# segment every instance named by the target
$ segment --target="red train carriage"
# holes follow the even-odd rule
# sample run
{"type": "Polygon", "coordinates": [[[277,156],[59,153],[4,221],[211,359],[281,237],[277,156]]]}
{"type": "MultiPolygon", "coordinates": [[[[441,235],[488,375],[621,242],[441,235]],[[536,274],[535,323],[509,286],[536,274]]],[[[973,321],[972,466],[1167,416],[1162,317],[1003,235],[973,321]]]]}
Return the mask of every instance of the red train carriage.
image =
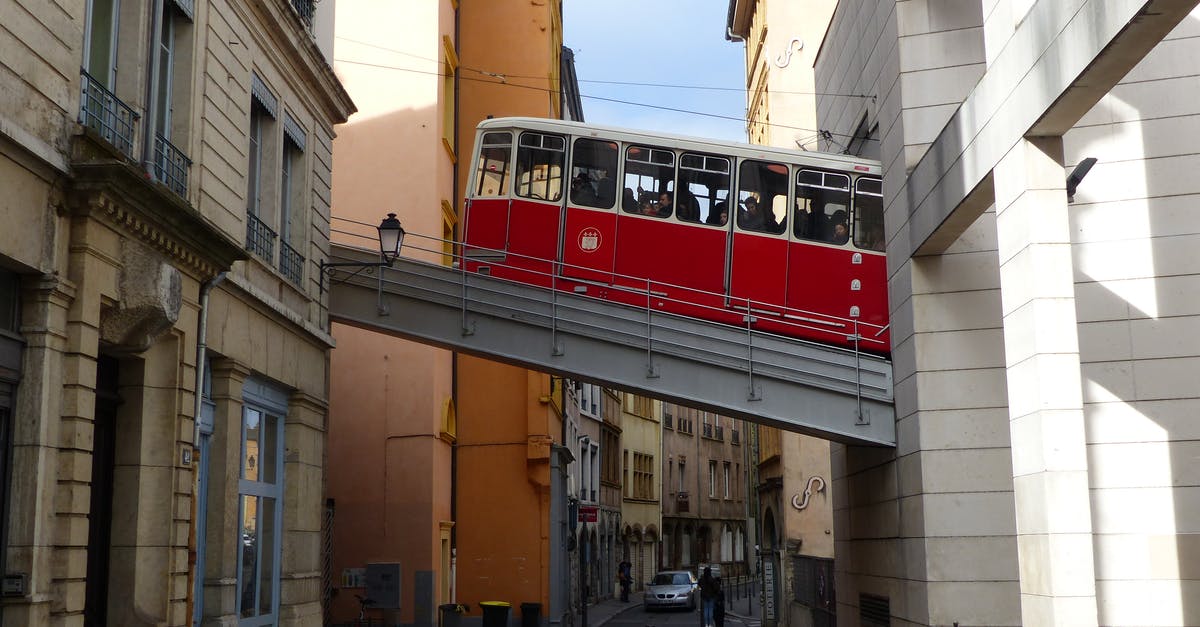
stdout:
{"type": "Polygon", "coordinates": [[[890,351],[880,175],[879,163],[843,155],[803,152],[542,119],[506,118],[485,120],[478,127],[463,228],[464,251],[468,270],[599,298],[736,325],[750,325],[773,333],[885,354],[890,351]]]}

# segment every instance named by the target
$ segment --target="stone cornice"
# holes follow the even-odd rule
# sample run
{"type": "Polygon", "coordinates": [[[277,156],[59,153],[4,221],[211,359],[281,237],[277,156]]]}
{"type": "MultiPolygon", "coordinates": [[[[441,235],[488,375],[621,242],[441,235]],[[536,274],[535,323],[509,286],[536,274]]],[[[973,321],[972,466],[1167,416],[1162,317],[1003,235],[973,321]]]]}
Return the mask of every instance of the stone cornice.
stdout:
{"type": "MultiPolygon", "coordinates": [[[[248,255],[241,245],[209,222],[191,205],[155,181],[149,180],[141,167],[126,161],[114,159],[79,160],[72,164],[73,178],[71,185],[72,210],[87,215],[102,216],[132,236],[160,251],[203,281],[222,271],[228,270],[235,261],[246,259],[248,255]]],[[[84,135],[77,142],[90,142],[84,135]]]]}

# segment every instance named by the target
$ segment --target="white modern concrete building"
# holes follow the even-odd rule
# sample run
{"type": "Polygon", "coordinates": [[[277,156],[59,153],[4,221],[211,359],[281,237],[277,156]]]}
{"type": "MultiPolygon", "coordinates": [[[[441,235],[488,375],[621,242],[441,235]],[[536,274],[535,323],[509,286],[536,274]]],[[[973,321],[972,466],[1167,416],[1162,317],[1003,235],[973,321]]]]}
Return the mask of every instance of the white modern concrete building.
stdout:
{"type": "Polygon", "coordinates": [[[884,166],[898,445],[894,448],[833,447],[837,620],[842,625],[1200,625],[1200,475],[1197,409],[1200,405],[1200,254],[1200,177],[1196,176],[1200,127],[1200,17],[1194,1],[1098,0],[840,0],[816,58],[818,123],[832,137],[855,136],[856,146],[876,142],[884,166]],[[1098,160],[1072,196],[1066,178],[1086,157],[1098,160]]]}

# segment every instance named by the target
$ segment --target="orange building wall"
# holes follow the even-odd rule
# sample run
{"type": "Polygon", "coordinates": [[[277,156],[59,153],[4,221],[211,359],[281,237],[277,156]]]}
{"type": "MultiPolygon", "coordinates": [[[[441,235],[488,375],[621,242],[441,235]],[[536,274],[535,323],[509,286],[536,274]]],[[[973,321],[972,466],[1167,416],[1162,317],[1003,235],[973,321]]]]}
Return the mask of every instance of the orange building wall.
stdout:
{"type": "MultiPolygon", "coordinates": [[[[466,356],[458,356],[457,383],[459,430],[456,494],[457,600],[472,605],[472,616],[478,616],[477,602],[493,600],[512,602],[512,620],[519,620],[520,602],[541,602],[543,622],[549,609],[550,539],[550,442],[561,440],[561,419],[549,401],[550,379],[547,375],[466,356]]],[[[559,62],[562,39],[560,2],[520,3],[462,0],[460,7],[459,156],[458,199],[467,185],[476,124],[489,116],[559,117],[559,62]],[[503,82],[479,71],[505,75],[503,82]]]]}
{"type": "MultiPolygon", "coordinates": [[[[343,325],[331,325],[337,348],[331,352],[327,495],[335,500],[333,585],[340,587],[343,569],[364,567],[369,562],[400,562],[402,569],[401,614],[375,612],[375,617],[412,624],[419,610],[437,620],[437,605],[450,599],[439,597],[439,581],[450,576],[442,567],[439,542],[443,523],[451,521],[451,444],[441,437],[444,415],[453,393],[453,360],[450,352],[343,325]],[[417,572],[433,573],[434,598],[423,603],[414,594],[417,572]]],[[[454,202],[454,160],[442,145],[443,83],[436,74],[445,55],[445,36],[453,41],[455,24],[452,0],[426,0],[398,3],[387,0],[357,0],[336,4],[335,71],[360,110],[339,128],[334,145],[332,239],[355,246],[377,246],[375,227],[387,212],[396,212],[408,233],[402,254],[433,260],[438,255],[418,249],[439,249],[441,245],[420,237],[442,237],[443,202],[454,202]],[[368,235],[366,239],[349,236],[345,231],[368,235]],[[359,226],[338,218],[348,218],[367,224],[359,226]]],[[[357,617],[362,588],[341,588],[333,599],[335,623],[357,617]]]]}

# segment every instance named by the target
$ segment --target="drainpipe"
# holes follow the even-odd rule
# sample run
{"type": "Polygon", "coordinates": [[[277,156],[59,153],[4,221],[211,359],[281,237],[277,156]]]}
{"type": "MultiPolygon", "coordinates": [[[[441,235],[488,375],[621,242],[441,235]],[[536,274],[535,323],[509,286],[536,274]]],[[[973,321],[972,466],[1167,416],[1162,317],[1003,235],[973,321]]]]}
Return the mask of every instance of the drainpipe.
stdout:
{"type": "Polygon", "coordinates": [[[200,434],[200,418],[202,406],[202,392],[205,373],[207,318],[209,299],[212,289],[224,280],[227,273],[223,271],[201,285],[199,301],[200,309],[197,334],[196,367],[196,380],[194,410],[194,420],[193,447],[198,450],[200,434]]]}
{"type": "MultiPolygon", "coordinates": [[[[457,510],[458,452],[457,439],[458,435],[456,426],[455,441],[451,446],[451,473],[450,516],[453,523],[450,530],[451,559],[450,584],[450,598],[448,602],[457,603],[457,510]]],[[[459,108],[460,71],[456,71],[454,81],[454,127],[453,131],[456,145],[456,152],[461,152],[459,132],[459,121],[462,114],[459,108]]],[[[458,353],[453,351],[451,359],[451,388],[452,402],[455,408],[457,426],[458,396],[458,353]]],[[[457,215],[459,195],[459,166],[460,158],[456,158],[452,166],[452,205],[457,215]]],[[[454,20],[454,44],[456,54],[461,52],[460,40],[462,7],[455,9],[454,20]]],[[[462,254],[463,250],[460,245],[458,253],[462,254]]],[[[462,64],[462,58],[459,54],[460,68],[462,64]]],[[[457,233],[451,233],[453,239],[457,233]]]]}
{"type": "Polygon", "coordinates": [[[223,271],[201,284],[199,299],[200,308],[197,333],[196,370],[194,413],[194,422],[192,460],[192,466],[194,474],[191,499],[192,515],[189,532],[191,543],[193,549],[189,571],[187,599],[187,619],[190,624],[193,619],[195,605],[198,601],[195,597],[196,582],[201,575],[197,570],[199,562],[198,556],[199,542],[197,534],[199,520],[197,510],[201,461],[199,447],[203,384],[205,375],[207,319],[209,300],[212,289],[224,280],[227,273],[223,271]]]}

